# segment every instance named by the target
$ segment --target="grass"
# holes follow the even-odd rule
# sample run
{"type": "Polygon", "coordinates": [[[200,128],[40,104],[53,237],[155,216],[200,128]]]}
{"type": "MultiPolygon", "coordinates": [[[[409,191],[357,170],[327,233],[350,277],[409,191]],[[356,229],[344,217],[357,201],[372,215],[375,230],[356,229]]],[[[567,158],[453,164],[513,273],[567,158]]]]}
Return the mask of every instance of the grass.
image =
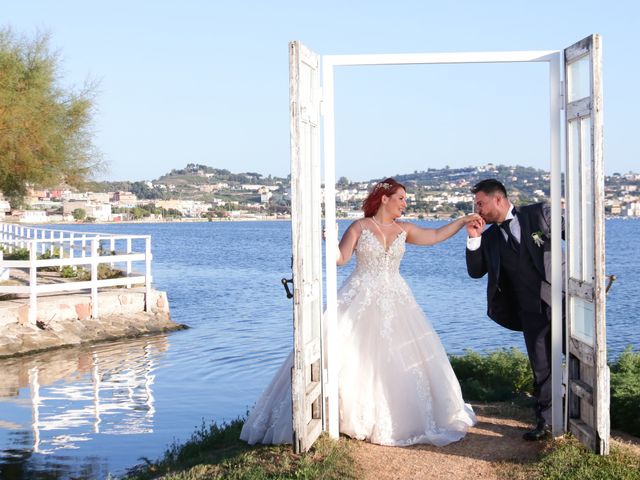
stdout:
{"type": "Polygon", "coordinates": [[[617,428],[625,431],[635,436],[640,437],[640,352],[633,352],[629,345],[625,350],[611,366],[611,423],[613,428],[617,428]]]}
{"type": "MultiPolygon", "coordinates": [[[[189,440],[181,445],[175,443],[168,448],[161,459],[156,461],[145,460],[145,464],[130,470],[126,478],[133,480],[145,480],[159,478],[166,480],[241,479],[257,480],[266,479],[359,479],[359,475],[349,441],[321,437],[310,451],[301,455],[293,454],[290,445],[278,446],[250,446],[238,439],[244,420],[239,419],[220,425],[202,426],[194,432],[189,440]]],[[[451,356],[451,363],[460,381],[465,399],[492,402],[480,406],[481,415],[504,417],[527,421],[531,415],[532,399],[529,395],[532,388],[532,380],[527,357],[516,348],[480,354],[470,351],[461,356],[451,356]]],[[[612,441],[611,453],[607,456],[593,455],[571,436],[567,435],[561,439],[547,442],[538,459],[532,463],[504,462],[497,464],[497,474],[506,479],[574,480],[640,480],[640,453],[618,441],[612,441]]],[[[612,423],[626,431],[636,427],[640,417],[640,353],[628,349],[611,365],[612,401],[612,423]]]]}
{"type": "MultiPolygon", "coordinates": [[[[222,479],[241,480],[286,479],[353,479],[360,478],[352,452],[352,441],[331,439],[323,435],[308,453],[300,455],[293,454],[290,445],[276,446],[250,446],[238,439],[243,421],[239,419],[227,424],[201,426],[184,445],[171,445],[160,461],[152,462],[147,460],[145,464],[130,470],[126,478],[130,480],[144,480],[160,478],[164,480],[197,480],[222,479]]],[[[496,465],[496,472],[501,479],[517,480],[640,480],[640,455],[630,447],[618,441],[612,442],[610,455],[602,456],[591,453],[569,434],[557,440],[547,442],[538,459],[531,463],[503,462],[496,465]]],[[[519,410],[518,404],[496,403],[487,406],[483,414],[493,413],[497,416],[510,417],[519,410]]]]}
{"type": "Polygon", "coordinates": [[[187,442],[181,445],[174,444],[168,448],[162,459],[154,462],[145,459],[145,464],[130,470],[126,478],[132,480],[145,480],[161,477],[166,480],[245,479],[251,480],[274,479],[353,479],[357,478],[348,442],[342,440],[336,441],[322,435],[309,452],[299,455],[293,453],[290,445],[274,446],[250,446],[238,439],[244,420],[238,419],[220,426],[214,423],[209,427],[202,425],[187,442]]]}
{"type": "Polygon", "coordinates": [[[533,394],[533,378],[527,356],[515,347],[510,349],[501,349],[481,354],[468,349],[464,355],[450,355],[450,361],[462,388],[463,395],[465,399],[489,402],[510,400],[523,394],[533,394]]]}
{"type": "MultiPolygon", "coordinates": [[[[450,361],[458,379],[465,399],[485,402],[512,401],[531,396],[533,392],[533,379],[527,356],[516,348],[502,349],[481,354],[468,350],[463,356],[450,355],[450,361]]],[[[640,352],[634,352],[630,346],[614,361],[610,364],[611,378],[610,398],[611,426],[640,438],[640,352]]]]}
{"type": "Polygon", "coordinates": [[[612,445],[610,454],[606,456],[593,454],[569,434],[559,439],[548,443],[537,461],[529,464],[517,466],[504,463],[498,467],[498,472],[502,478],[513,480],[640,480],[640,454],[636,453],[628,446],[618,442],[612,445]]]}

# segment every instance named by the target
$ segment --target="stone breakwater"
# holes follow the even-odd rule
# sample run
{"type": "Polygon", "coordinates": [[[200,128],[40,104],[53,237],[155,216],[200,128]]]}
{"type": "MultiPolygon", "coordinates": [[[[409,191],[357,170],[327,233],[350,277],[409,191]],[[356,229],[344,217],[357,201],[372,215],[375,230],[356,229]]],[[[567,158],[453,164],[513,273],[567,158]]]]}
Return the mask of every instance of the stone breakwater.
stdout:
{"type": "Polygon", "coordinates": [[[100,318],[91,318],[91,297],[87,294],[60,295],[38,298],[38,308],[37,321],[35,325],[28,322],[28,299],[0,300],[0,358],[77,345],[99,341],[103,341],[188,328],[172,321],[170,317],[168,300],[165,292],[151,290],[151,312],[144,312],[144,289],[114,289],[99,292],[100,318]]]}

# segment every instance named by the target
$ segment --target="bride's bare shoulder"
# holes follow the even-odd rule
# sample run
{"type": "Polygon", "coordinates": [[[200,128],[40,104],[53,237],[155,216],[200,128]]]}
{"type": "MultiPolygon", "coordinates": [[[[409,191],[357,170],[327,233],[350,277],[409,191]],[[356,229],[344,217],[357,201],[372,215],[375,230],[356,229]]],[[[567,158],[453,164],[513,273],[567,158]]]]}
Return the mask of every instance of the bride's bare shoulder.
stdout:
{"type": "Polygon", "coordinates": [[[416,227],[412,222],[406,221],[396,221],[395,223],[403,230],[408,233],[410,231],[414,228],[416,227]]]}

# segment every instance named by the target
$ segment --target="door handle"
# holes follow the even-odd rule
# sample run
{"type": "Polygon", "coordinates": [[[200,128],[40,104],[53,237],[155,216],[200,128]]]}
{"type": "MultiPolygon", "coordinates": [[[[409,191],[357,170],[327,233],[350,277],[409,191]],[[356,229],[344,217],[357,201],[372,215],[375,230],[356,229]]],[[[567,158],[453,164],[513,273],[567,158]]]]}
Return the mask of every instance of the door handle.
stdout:
{"type": "Polygon", "coordinates": [[[608,293],[614,281],[618,279],[617,278],[615,274],[610,274],[612,275],[607,275],[607,284],[605,290],[605,294],[609,294],[608,293]]]}
{"type": "Polygon", "coordinates": [[[290,299],[294,296],[290,289],[288,284],[291,283],[293,287],[293,278],[289,279],[283,278],[282,277],[281,282],[286,292],[286,295],[288,299],[290,299]]]}

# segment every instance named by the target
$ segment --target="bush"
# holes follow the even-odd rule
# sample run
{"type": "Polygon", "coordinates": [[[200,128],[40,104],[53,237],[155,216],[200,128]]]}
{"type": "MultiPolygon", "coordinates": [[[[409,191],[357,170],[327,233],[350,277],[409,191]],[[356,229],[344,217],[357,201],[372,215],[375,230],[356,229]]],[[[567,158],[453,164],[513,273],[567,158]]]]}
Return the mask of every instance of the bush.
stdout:
{"type": "MultiPolygon", "coordinates": [[[[55,247],[53,253],[49,250],[48,250],[41,254],[37,256],[37,258],[43,260],[60,258],[60,252],[59,248],[55,247]]],[[[42,267],[38,268],[38,271],[57,272],[60,267],[52,266],[50,267],[42,267]]]]}
{"type": "Polygon", "coordinates": [[[628,346],[615,362],[611,366],[611,409],[611,423],[613,428],[617,428],[625,431],[633,435],[640,437],[640,352],[633,352],[631,346],[628,346]]]}
{"type": "Polygon", "coordinates": [[[29,249],[25,248],[16,248],[13,252],[9,253],[4,253],[3,260],[30,260],[30,253],[29,249]]]}
{"type": "Polygon", "coordinates": [[[460,382],[464,398],[481,401],[501,401],[510,399],[518,394],[526,393],[531,394],[533,390],[533,378],[527,356],[516,348],[487,352],[483,355],[469,350],[462,356],[450,355],[451,364],[460,382]]]}
{"type": "Polygon", "coordinates": [[[60,276],[63,278],[74,278],[78,276],[78,273],[76,267],[69,265],[65,265],[67,266],[62,266],[60,269],[60,276]]]}
{"type": "MultiPolygon", "coordinates": [[[[105,263],[98,263],[98,280],[104,280],[110,278],[116,278],[125,277],[126,275],[123,271],[116,268],[113,268],[109,265],[105,263]]],[[[71,267],[64,267],[67,269],[64,273],[60,271],[60,276],[67,278],[74,278],[83,282],[91,280],[91,271],[85,268],[79,267],[74,271],[71,267]]]]}

